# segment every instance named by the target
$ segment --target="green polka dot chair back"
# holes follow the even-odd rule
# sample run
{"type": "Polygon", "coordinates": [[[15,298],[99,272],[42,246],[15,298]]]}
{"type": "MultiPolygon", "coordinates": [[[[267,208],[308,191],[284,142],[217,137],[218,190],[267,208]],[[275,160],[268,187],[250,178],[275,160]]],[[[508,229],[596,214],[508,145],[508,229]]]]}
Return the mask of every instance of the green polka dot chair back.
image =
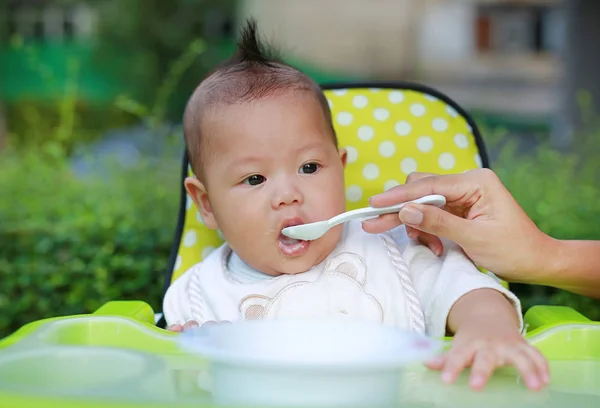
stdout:
{"type": "MultiPolygon", "coordinates": [[[[465,112],[452,100],[436,91],[419,85],[402,83],[378,84],[341,84],[323,87],[331,108],[333,120],[340,146],[347,149],[346,184],[346,194],[348,209],[354,209],[368,205],[368,198],[404,182],[410,172],[459,173],[479,167],[487,167],[487,156],[477,127],[465,112]]],[[[166,283],[167,287],[191,266],[200,261],[224,241],[218,233],[205,227],[192,201],[182,188],[179,222],[166,283]]],[[[183,178],[191,173],[186,159],[183,164],[183,178]]]]}

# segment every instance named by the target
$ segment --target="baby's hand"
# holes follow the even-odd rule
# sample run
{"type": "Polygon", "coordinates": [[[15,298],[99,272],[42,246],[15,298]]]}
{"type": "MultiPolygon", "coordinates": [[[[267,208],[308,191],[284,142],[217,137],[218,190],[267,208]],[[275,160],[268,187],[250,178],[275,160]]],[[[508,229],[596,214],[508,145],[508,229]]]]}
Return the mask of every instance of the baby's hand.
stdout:
{"type": "MultiPolygon", "coordinates": [[[[171,325],[166,329],[169,331],[177,332],[181,332],[185,330],[200,326],[198,322],[191,320],[187,321],[184,325],[176,324],[171,325]]],[[[214,321],[206,321],[202,326],[214,324],[225,323],[232,323],[228,321],[222,321],[218,322],[214,321]]]]}
{"type": "Polygon", "coordinates": [[[472,367],[469,382],[473,389],[478,390],[483,388],[496,368],[508,365],[513,365],[521,375],[529,389],[537,390],[548,384],[550,379],[548,363],[543,355],[534,347],[528,344],[524,338],[516,331],[504,329],[498,329],[477,327],[459,330],[454,337],[452,348],[438,359],[427,363],[428,368],[442,371],[442,380],[447,383],[452,383],[465,368],[472,367]]]}

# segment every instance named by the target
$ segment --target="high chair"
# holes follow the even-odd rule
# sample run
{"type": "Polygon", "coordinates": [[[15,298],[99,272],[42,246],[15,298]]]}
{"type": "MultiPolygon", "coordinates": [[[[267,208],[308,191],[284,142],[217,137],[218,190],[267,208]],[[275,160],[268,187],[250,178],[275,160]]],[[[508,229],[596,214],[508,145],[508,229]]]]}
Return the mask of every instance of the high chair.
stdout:
{"type": "MultiPolygon", "coordinates": [[[[333,121],[340,147],[347,149],[347,164],[345,172],[347,210],[368,206],[368,198],[405,182],[408,175],[414,171],[444,174],[464,172],[475,168],[488,167],[488,159],[483,140],[475,123],[461,107],[445,95],[421,85],[405,83],[367,83],[363,84],[338,84],[323,87],[332,112],[333,121]]],[[[191,266],[199,262],[223,242],[217,231],[208,229],[204,224],[195,206],[183,187],[182,183],[178,224],[165,283],[165,289],[191,266]]],[[[193,174],[186,156],[183,161],[182,178],[193,174]]]]}

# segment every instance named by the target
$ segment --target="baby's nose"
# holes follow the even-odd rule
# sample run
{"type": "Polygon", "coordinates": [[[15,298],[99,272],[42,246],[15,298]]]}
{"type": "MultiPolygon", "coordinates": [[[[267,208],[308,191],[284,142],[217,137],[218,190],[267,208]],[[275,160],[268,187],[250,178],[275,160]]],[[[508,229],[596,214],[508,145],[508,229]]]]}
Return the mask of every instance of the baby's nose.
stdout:
{"type": "Polygon", "coordinates": [[[282,186],[277,193],[274,198],[273,205],[275,207],[279,207],[283,205],[290,205],[296,203],[302,204],[303,199],[303,195],[299,188],[295,185],[290,183],[282,186]]]}

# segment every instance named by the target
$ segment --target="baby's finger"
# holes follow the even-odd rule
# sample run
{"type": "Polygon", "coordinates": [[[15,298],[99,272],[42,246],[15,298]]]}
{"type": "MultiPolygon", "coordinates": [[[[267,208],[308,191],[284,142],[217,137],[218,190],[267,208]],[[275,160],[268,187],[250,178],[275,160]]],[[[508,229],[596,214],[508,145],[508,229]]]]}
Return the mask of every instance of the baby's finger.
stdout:
{"type": "Polygon", "coordinates": [[[199,326],[198,322],[191,320],[189,321],[187,321],[183,326],[183,330],[187,330],[193,328],[193,327],[197,327],[199,326]]]}
{"type": "Polygon", "coordinates": [[[179,324],[174,324],[169,326],[168,326],[167,330],[169,331],[178,332],[182,332],[183,330],[183,326],[179,324]]]}
{"type": "Polygon", "coordinates": [[[547,360],[538,349],[532,346],[527,347],[527,352],[536,366],[537,370],[540,375],[541,379],[545,384],[549,384],[550,380],[550,370],[549,365],[547,360]]]}
{"type": "Polygon", "coordinates": [[[528,351],[525,347],[521,348],[510,347],[510,348],[503,349],[503,356],[506,361],[512,363],[521,375],[527,387],[532,390],[539,390],[542,386],[542,380],[539,375],[535,364],[528,351]]]}
{"type": "Polygon", "coordinates": [[[442,354],[430,360],[425,362],[425,366],[430,369],[433,370],[439,371],[440,370],[444,367],[446,361],[447,355],[448,354],[442,354]]]}
{"type": "Polygon", "coordinates": [[[449,351],[441,376],[444,383],[453,383],[461,372],[467,367],[471,365],[475,353],[471,347],[465,347],[463,348],[449,351]]]}
{"type": "Polygon", "coordinates": [[[493,353],[485,349],[480,349],[475,355],[471,369],[469,381],[470,386],[475,390],[479,390],[483,389],[486,383],[487,383],[498,363],[493,353]]]}

